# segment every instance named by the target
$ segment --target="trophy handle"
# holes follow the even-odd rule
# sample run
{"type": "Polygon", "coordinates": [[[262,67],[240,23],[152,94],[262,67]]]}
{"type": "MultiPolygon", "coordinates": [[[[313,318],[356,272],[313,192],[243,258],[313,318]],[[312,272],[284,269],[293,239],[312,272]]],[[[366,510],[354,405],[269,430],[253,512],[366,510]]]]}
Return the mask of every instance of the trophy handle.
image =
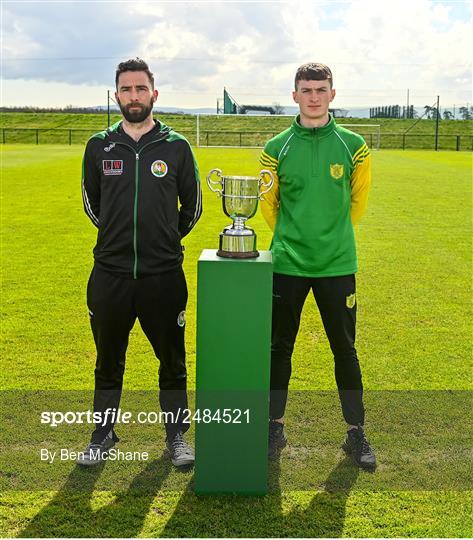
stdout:
{"type": "Polygon", "coordinates": [[[214,168],[208,173],[207,178],[207,183],[211,191],[216,193],[220,196],[222,196],[223,187],[222,178],[222,172],[219,168],[214,168]],[[211,176],[214,174],[215,172],[216,174],[219,179],[220,180],[212,180],[211,176]],[[216,185],[220,185],[220,189],[213,187],[216,185]]]}
{"type": "Polygon", "coordinates": [[[273,174],[270,170],[264,169],[260,171],[260,187],[261,187],[265,188],[259,193],[259,198],[261,199],[263,195],[270,191],[274,183],[274,176],[273,174]],[[270,179],[268,183],[265,183],[263,179],[264,179],[265,175],[269,175],[270,179]]]}

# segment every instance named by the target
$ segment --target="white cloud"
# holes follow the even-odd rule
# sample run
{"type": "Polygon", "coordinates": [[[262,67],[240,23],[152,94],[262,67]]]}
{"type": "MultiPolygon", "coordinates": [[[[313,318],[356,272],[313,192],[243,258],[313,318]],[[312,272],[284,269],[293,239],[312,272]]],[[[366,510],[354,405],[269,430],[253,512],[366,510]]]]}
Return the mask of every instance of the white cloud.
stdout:
{"type": "MultiPolygon", "coordinates": [[[[161,99],[174,100],[165,105],[188,106],[212,106],[225,85],[241,103],[278,101],[289,104],[294,72],[298,65],[307,61],[322,61],[332,66],[338,92],[337,105],[342,106],[404,103],[406,88],[412,89],[412,96],[422,105],[440,92],[443,102],[469,101],[471,80],[471,13],[466,4],[461,12],[457,6],[426,0],[400,0],[394,4],[372,0],[356,0],[351,2],[297,1],[282,3],[191,2],[83,3],[31,3],[26,10],[18,3],[4,2],[4,100],[10,102],[14,79],[85,85],[90,88],[113,87],[114,69],[119,60],[138,55],[148,60],[162,88],[161,99]]],[[[72,86],[66,103],[86,104],[85,93],[72,86]]]]}

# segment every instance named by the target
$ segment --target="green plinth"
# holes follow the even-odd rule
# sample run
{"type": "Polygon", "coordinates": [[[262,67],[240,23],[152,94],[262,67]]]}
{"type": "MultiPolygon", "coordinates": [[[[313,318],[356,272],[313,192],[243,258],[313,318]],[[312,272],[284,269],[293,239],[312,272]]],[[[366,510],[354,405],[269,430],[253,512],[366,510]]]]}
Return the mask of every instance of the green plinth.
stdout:
{"type": "Polygon", "coordinates": [[[246,260],[226,259],[217,257],[215,250],[203,250],[198,263],[196,379],[196,408],[202,417],[196,424],[196,456],[194,482],[194,489],[197,494],[224,493],[263,495],[267,492],[267,456],[268,434],[272,292],[272,260],[270,251],[261,251],[258,258],[246,260]],[[210,410],[214,419],[209,420],[208,412],[204,422],[204,409],[210,410]]]}

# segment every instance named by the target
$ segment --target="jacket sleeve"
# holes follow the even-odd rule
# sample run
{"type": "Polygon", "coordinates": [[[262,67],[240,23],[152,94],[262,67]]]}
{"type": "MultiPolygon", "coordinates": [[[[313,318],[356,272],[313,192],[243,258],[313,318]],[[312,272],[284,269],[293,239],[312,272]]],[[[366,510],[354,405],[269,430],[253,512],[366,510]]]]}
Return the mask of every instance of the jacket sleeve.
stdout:
{"type": "Polygon", "coordinates": [[[371,184],[371,154],[365,142],[353,156],[354,169],[351,176],[351,208],[350,212],[353,225],[357,224],[366,210],[368,201],[368,196],[371,184]]]}
{"type": "Polygon", "coordinates": [[[270,191],[264,195],[261,201],[261,211],[264,218],[271,230],[274,231],[276,225],[279,209],[279,179],[277,171],[278,161],[266,152],[266,148],[262,152],[260,158],[260,162],[264,169],[268,169],[273,173],[274,179],[274,183],[270,191]]]}
{"type": "Polygon", "coordinates": [[[184,153],[178,177],[178,195],[180,204],[179,213],[179,222],[178,226],[181,239],[188,234],[200,218],[202,211],[202,194],[198,166],[192,151],[187,141],[183,141],[184,153]]]}
{"type": "Polygon", "coordinates": [[[95,159],[93,153],[93,146],[90,139],[86,147],[82,163],[82,194],[84,209],[89,218],[96,227],[99,227],[100,193],[100,171],[98,171],[95,159]]]}

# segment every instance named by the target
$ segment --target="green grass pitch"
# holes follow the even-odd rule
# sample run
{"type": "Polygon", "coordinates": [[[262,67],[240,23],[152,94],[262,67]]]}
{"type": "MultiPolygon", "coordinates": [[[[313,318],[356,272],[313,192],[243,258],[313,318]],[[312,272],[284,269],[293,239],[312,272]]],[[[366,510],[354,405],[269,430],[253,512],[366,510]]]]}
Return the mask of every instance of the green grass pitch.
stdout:
{"type": "MultiPolygon", "coordinates": [[[[366,390],[471,390],[471,156],[466,153],[382,150],[373,154],[373,184],[368,211],[357,230],[360,267],[357,279],[359,307],[357,344],[366,390]]],[[[94,490],[94,479],[90,476],[90,490],[70,494],[60,491],[6,491],[0,497],[1,536],[229,537],[367,537],[469,537],[473,535],[471,490],[376,489],[376,475],[370,481],[371,489],[362,489],[363,477],[353,478],[352,490],[280,490],[263,498],[225,497],[196,497],[189,486],[193,473],[169,473],[181,489],[150,492],[128,489],[109,491],[94,490]]],[[[80,188],[82,147],[7,145],[2,148],[1,254],[2,258],[2,389],[92,389],[95,351],[88,323],[85,290],[91,267],[96,231],[83,212],[80,188]]],[[[217,248],[218,234],[228,222],[217,197],[205,186],[205,173],[215,166],[230,174],[256,174],[259,150],[197,149],[204,197],[204,214],[193,232],[184,241],[189,296],[186,337],[190,388],[195,386],[195,329],[196,263],[202,248],[217,248]]],[[[294,354],[291,387],[296,390],[334,390],[333,361],[313,299],[308,298],[294,354]]],[[[150,347],[137,323],[131,335],[124,386],[130,389],[155,389],[157,382],[157,365],[150,347]]],[[[259,214],[250,221],[258,235],[258,248],[267,249],[271,235],[259,214]]],[[[435,405],[432,417],[422,420],[436,428],[435,405]]],[[[140,478],[130,478],[130,487],[140,487],[140,478]]],[[[344,429],[340,415],[339,438],[344,429]]],[[[470,422],[467,410],[464,422],[470,422]]]]}

